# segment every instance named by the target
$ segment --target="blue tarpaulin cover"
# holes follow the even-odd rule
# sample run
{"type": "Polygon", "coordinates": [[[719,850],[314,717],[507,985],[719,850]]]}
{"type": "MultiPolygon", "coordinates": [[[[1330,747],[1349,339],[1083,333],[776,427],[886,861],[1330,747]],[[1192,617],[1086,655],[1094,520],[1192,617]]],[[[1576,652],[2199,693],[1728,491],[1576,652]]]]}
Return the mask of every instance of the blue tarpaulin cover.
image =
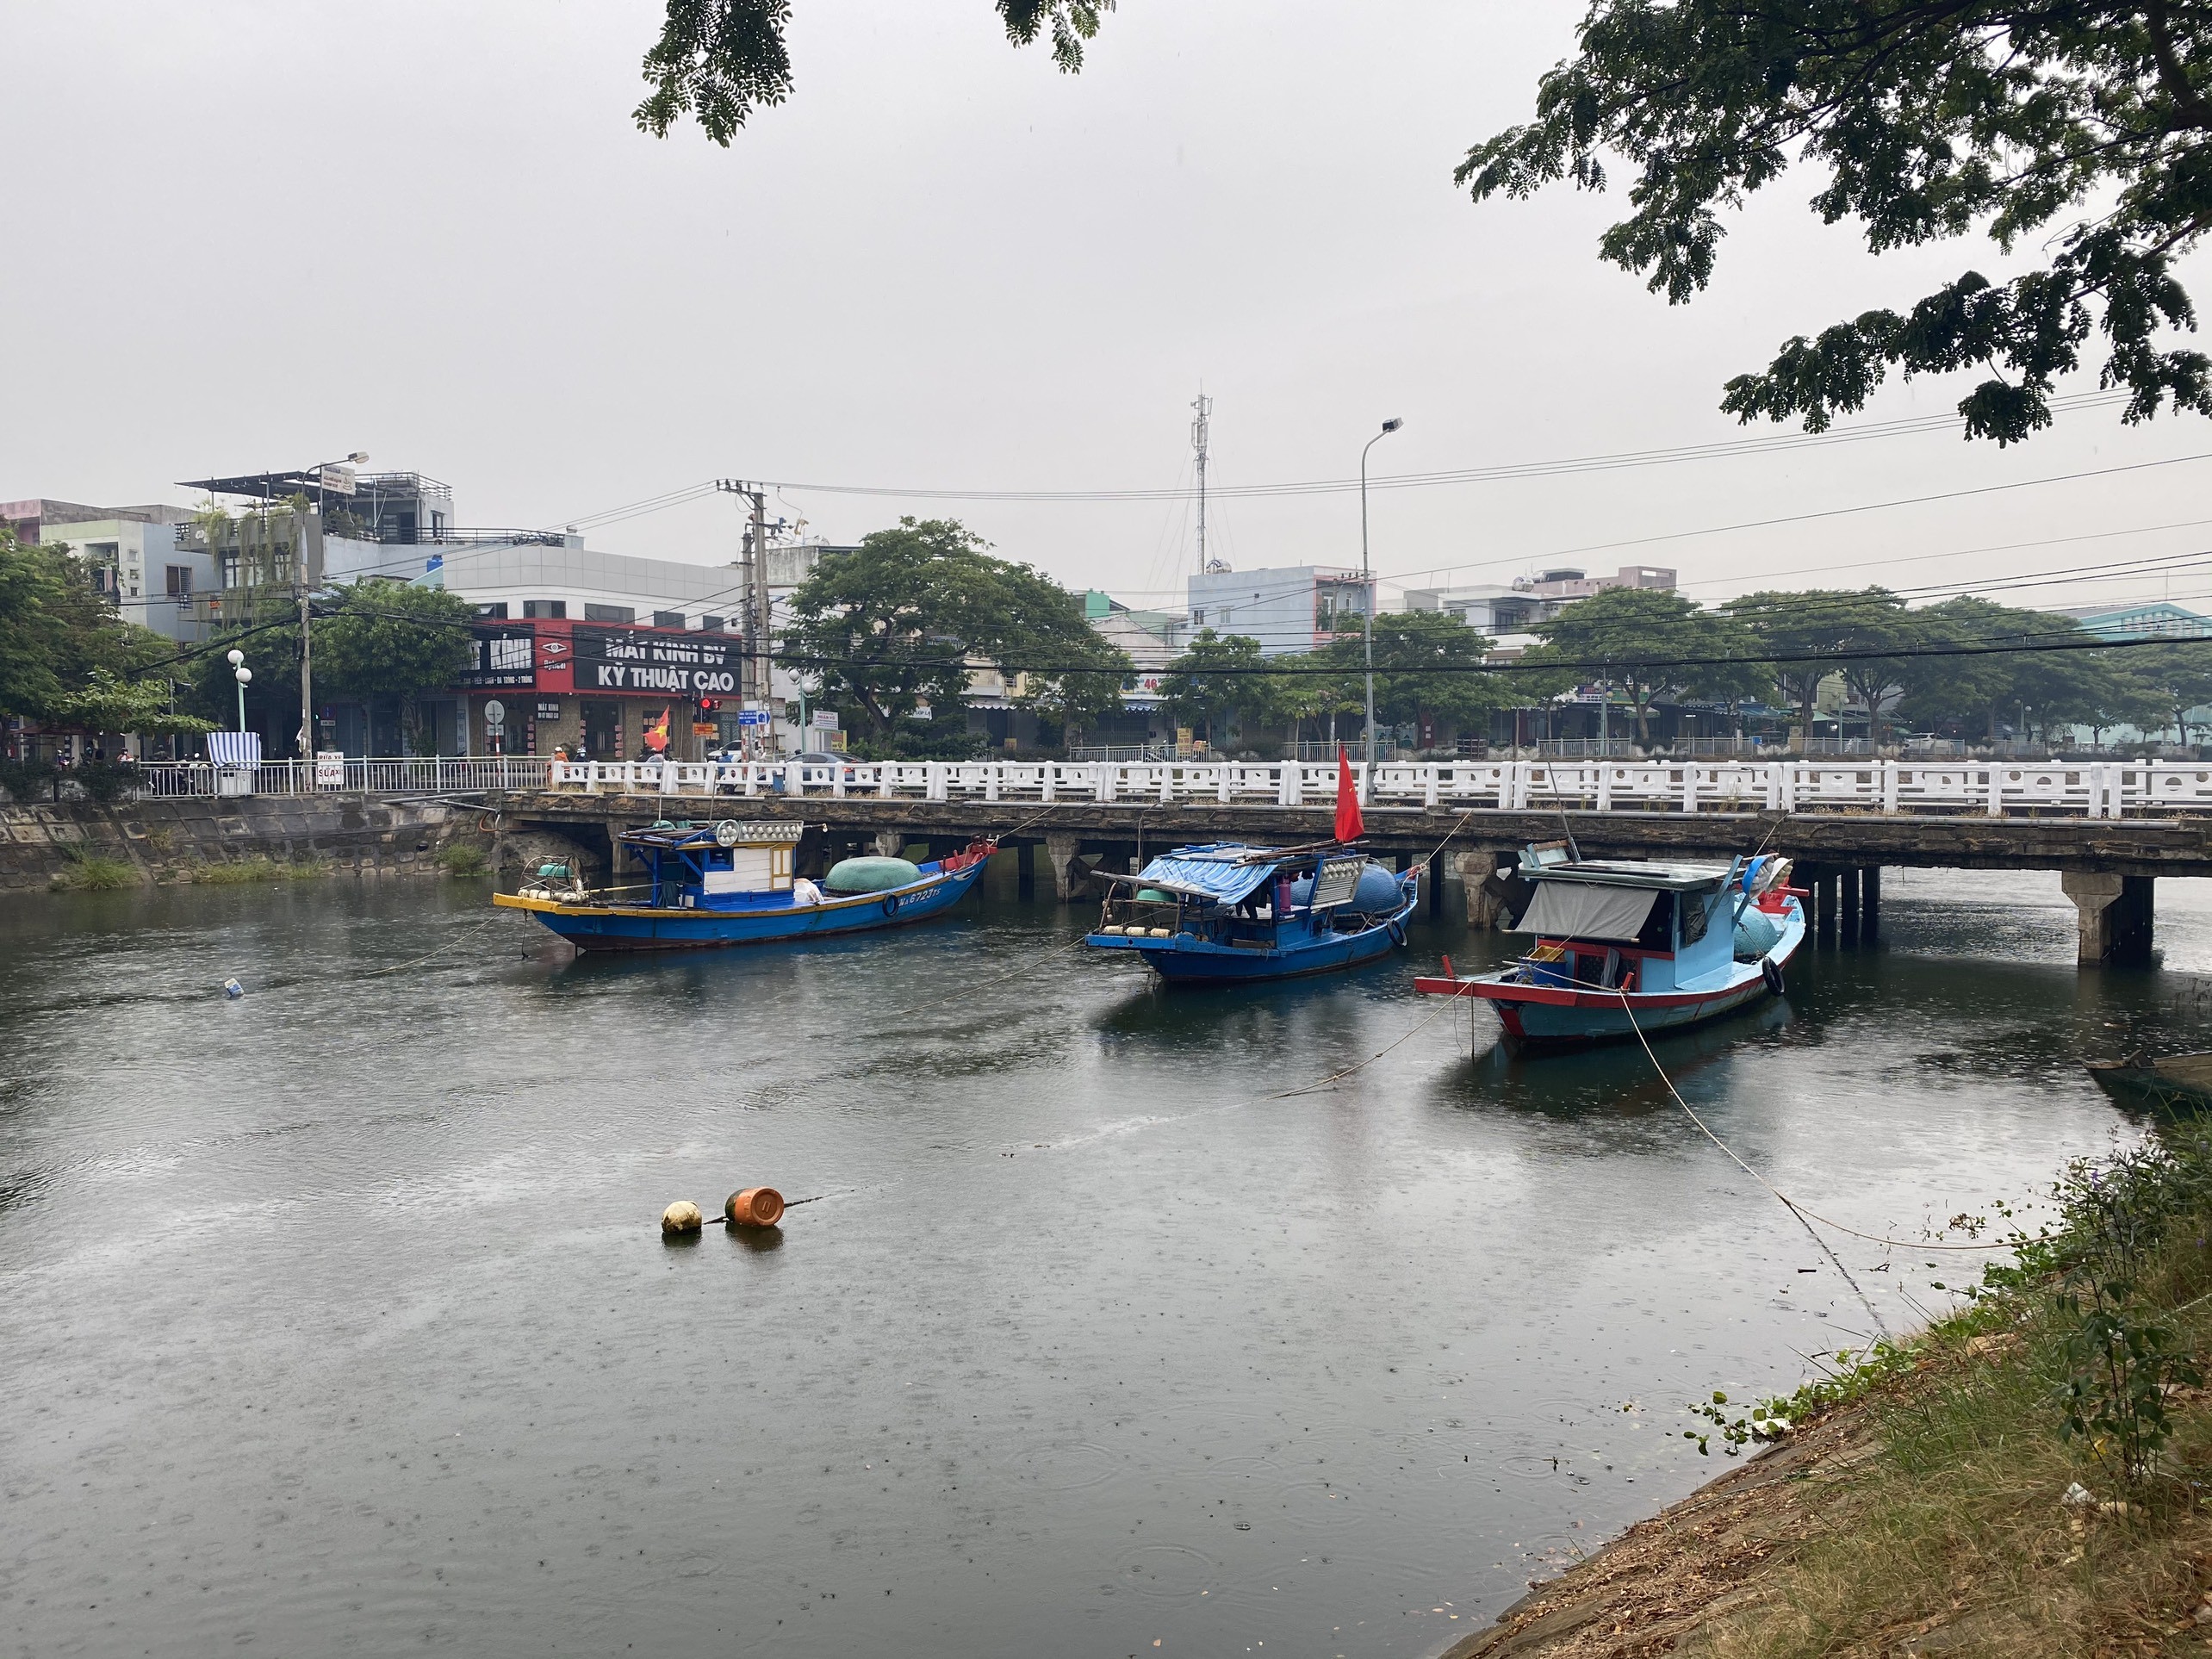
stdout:
{"type": "Polygon", "coordinates": [[[1145,885],[1168,891],[1233,904],[1271,880],[1277,867],[1266,848],[1234,844],[1180,849],[1151,861],[1137,878],[1145,885]],[[1255,857],[1252,863],[1238,861],[1249,856],[1255,857]]]}

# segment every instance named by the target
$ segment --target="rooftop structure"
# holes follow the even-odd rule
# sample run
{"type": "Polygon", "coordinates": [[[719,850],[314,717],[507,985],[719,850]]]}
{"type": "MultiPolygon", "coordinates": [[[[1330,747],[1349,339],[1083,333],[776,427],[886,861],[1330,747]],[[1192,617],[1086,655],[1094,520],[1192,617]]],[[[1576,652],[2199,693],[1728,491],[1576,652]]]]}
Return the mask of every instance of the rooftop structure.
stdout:
{"type": "Polygon", "coordinates": [[[2212,619],[2166,600],[2122,605],[2058,608],[2054,613],[2077,619],[2085,631],[2103,640],[2133,639],[2155,636],[2181,638],[2212,638],[2212,619]]]}
{"type": "Polygon", "coordinates": [[[1351,569],[1311,565],[1233,571],[1217,562],[1189,579],[1190,629],[1257,638],[1265,656],[1305,653],[1328,643],[1339,634],[1358,631],[1371,600],[1372,581],[1351,569]]]}

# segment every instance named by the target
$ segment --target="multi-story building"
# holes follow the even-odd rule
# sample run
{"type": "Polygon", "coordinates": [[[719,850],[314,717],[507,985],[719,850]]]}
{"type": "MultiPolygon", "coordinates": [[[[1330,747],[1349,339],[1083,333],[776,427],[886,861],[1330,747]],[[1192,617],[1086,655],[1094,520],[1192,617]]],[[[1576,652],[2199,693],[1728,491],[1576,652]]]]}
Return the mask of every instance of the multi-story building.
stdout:
{"type": "Polygon", "coordinates": [[[1188,579],[1189,628],[1258,639],[1264,656],[1305,653],[1327,644],[1339,634],[1358,631],[1372,600],[1373,582],[1353,569],[1312,565],[1233,571],[1218,562],[1188,579]]]}
{"type": "Polygon", "coordinates": [[[194,601],[215,586],[216,569],[203,550],[188,546],[180,532],[193,518],[190,509],[164,505],[109,507],[36,498],[0,504],[0,517],[23,542],[65,546],[88,564],[101,591],[113,600],[121,618],[183,643],[202,637],[194,601]]]}
{"type": "Polygon", "coordinates": [[[1631,587],[1672,590],[1676,587],[1676,570],[1653,567],[1623,567],[1614,576],[1591,578],[1581,569],[1571,568],[1550,569],[1505,584],[1471,584],[1445,587],[1407,589],[1405,594],[1406,609],[1438,611],[1457,616],[1481,633],[1497,637],[1526,634],[1538,624],[1554,618],[1566,605],[1612,587],[1631,587]]]}

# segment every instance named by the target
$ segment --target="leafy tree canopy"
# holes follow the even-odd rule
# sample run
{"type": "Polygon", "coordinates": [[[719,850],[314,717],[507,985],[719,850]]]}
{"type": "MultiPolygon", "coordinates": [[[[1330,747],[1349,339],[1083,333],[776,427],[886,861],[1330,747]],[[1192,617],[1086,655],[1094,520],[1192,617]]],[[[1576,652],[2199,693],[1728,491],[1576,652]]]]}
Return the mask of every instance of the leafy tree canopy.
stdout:
{"type": "MultiPolygon", "coordinates": [[[[662,138],[687,115],[693,115],[711,141],[726,147],[756,107],[780,105],[793,89],[792,71],[785,38],[790,17],[790,0],[667,0],[662,36],[643,59],[643,75],[653,91],[633,114],[640,129],[662,138]]],[[[1084,48],[1115,0],[994,0],[1010,40],[1020,47],[1048,34],[1055,63],[1066,73],[1080,70],[1084,48]]]]}
{"type": "MultiPolygon", "coordinates": [[[[1373,621],[1377,720],[1380,724],[1399,725],[1426,714],[1457,722],[1470,719],[1513,705],[1519,690],[1504,676],[1482,671],[1492,642],[1458,617],[1436,610],[1378,614],[1373,621]]],[[[1333,683],[1331,706],[1364,711],[1364,639],[1360,634],[1340,636],[1313,655],[1313,664],[1341,664],[1345,676],[1333,683]]]]}
{"type": "Polygon", "coordinates": [[[84,561],[71,556],[65,544],[25,544],[0,525],[0,711],[73,729],[102,732],[150,732],[188,729],[153,723],[152,715],[166,716],[171,693],[166,676],[144,678],[146,670],[174,651],[171,642],[146,629],[122,621],[84,561]],[[148,718],[126,720],[122,716],[135,711],[148,718]]]}
{"type": "Polygon", "coordinates": [[[985,542],[955,521],[904,519],[896,528],[870,533],[854,551],[825,559],[792,597],[792,624],[784,631],[779,662],[817,682],[822,700],[864,723],[864,730],[882,736],[925,704],[936,711],[959,708],[966,696],[972,664],[985,661],[1028,672],[1022,685],[1022,701],[1076,724],[1119,706],[1122,680],[1132,670],[1128,657],[1088,627],[1078,600],[1035,569],[990,556],[985,542]]]}
{"type": "Polygon", "coordinates": [[[1475,146],[1455,175],[1479,201],[1499,193],[1522,197],[1559,178],[1602,190],[1608,153],[1636,168],[1628,215],[1601,237],[1600,253],[1680,304],[1709,283],[1724,231],[1719,215],[1799,162],[1825,174],[1811,207],[1828,223],[1855,219],[1873,252],[1985,233],[2004,254],[2031,249],[2035,268],[1998,283],[1971,269],[1903,313],[1877,308],[1786,343],[1765,370],[1730,380],[1721,407],[1744,419],[1800,418],[1812,432],[1863,406],[1892,367],[1907,376],[1979,367],[1987,376],[1958,405],[1970,435],[2014,443],[2049,423],[2054,379],[2078,367],[2092,331],[2102,330],[2100,383],[2129,390],[2124,420],[2147,420],[2165,403],[2212,414],[2212,364],[2197,351],[2166,349],[2162,331],[2194,326],[2194,308],[2173,268],[2212,226],[2212,7],[2168,0],[1596,0],[1580,28],[1581,53],[1541,78],[1534,120],[1475,146]]]}
{"type": "MultiPolygon", "coordinates": [[[[1658,693],[1669,690],[1689,695],[1726,699],[1756,695],[1773,681],[1772,669],[1758,662],[1759,642],[1740,619],[1727,612],[1706,611],[1680,593],[1652,588],[1612,587],[1569,605],[1556,616],[1532,627],[1545,641],[1522,659],[1529,663],[1600,664],[1616,688],[1626,691],[1637,723],[1638,741],[1648,743],[1650,705],[1658,693]],[[1708,660],[1688,667],[1661,666],[1692,659],[1708,660]]],[[[1587,668],[1562,670],[1564,679],[1594,682],[1600,673],[1587,668]]]]}
{"type": "Polygon", "coordinates": [[[1282,680],[1268,672],[1260,641],[1246,636],[1219,634],[1211,628],[1202,628],[1190,641],[1185,651],[1170,664],[1159,684],[1161,699],[1178,723],[1203,729],[1210,743],[1239,713],[1258,724],[1276,717],[1284,688],[1282,680]]]}

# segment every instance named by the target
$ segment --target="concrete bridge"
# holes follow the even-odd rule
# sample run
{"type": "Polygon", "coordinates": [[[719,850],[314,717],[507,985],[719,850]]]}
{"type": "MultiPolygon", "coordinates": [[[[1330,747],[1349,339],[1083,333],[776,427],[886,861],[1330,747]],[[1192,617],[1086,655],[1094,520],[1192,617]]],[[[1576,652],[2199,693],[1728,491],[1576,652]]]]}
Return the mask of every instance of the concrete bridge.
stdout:
{"type": "MultiPolygon", "coordinates": [[[[2212,875],[2212,811],[2171,811],[2116,817],[2039,803],[1998,814],[1881,810],[1880,803],[1817,810],[1597,810],[1590,804],[1543,808],[1383,799],[1366,809],[1367,845],[1401,868],[1426,865],[1432,913],[1441,910],[1447,885],[1463,887],[1470,921],[1480,926],[1495,919],[1494,870],[1528,842],[1571,835],[1586,856],[1721,859],[1764,849],[1798,861],[1798,884],[1811,888],[1816,938],[1852,944],[1879,933],[1883,867],[2058,870],[2079,912],[2079,960],[2085,964],[2142,961],[2151,950],[2156,877],[2212,875]]],[[[486,794],[485,805],[497,810],[505,863],[529,863],[545,850],[582,854],[594,868],[611,863],[614,834],[662,817],[700,821],[726,817],[805,823],[801,867],[818,868],[857,851],[948,850],[988,835],[1012,851],[1023,885],[1035,881],[1040,850],[1061,900],[1081,897],[1092,868],[1122,868],[1175,845],[1228,839],[1288,845],[1326,838],[1332,830],[1333,800],[1289,806],[1248,798],[1221,801],[1218,791],[1050,799],[932,790],[910,794],[802,786],[802,791],[644,790],[605,780],[486,794]]]]}

